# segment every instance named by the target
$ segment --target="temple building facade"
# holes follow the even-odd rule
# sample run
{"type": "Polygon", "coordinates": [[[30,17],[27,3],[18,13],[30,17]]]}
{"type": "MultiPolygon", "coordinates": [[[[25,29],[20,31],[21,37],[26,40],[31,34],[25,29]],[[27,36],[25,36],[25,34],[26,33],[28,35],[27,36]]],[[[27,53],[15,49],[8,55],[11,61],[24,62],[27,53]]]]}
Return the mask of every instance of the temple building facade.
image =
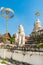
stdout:
{"type": "Polygon", "coordinates": [[[26,44],[29,45],[33,45],[31,46],[36,45],[38,45],[36,44],[40,42],[40,40],[43,40],[43,29],[41,25],[41,21],[38,19],[37,19],[34,24],[34,27],[29,37],[28,36],[29,40],[28,38],[26,44]]]}
{"type": "Polygon", "coordinates": [[[43,29],[41,25],[41,23],[39,19],[37,19],[34,25],[34,27],[32,33],[30,35],[30,41],[29,39],[28,43],[35,44],[39,43],[41,39],[42,41],[43,37],[43,29]]]}

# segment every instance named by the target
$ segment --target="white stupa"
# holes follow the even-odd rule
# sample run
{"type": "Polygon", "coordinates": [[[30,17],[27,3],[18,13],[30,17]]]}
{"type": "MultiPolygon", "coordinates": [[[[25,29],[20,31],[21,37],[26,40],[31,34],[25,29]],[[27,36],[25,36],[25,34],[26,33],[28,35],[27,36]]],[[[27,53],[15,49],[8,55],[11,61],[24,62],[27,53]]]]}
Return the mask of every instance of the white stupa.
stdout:
{"type": "Polygon", "coordinates": [[[34,27],[33,32],[37,32],[37,31],[42,29],[40,20],[38,19],[37,19],[34,25],[34,27]]]}
{"type": "Polygon", "coordinates": [[[20,46],[26,45],[25,44],[25,36],[24,29],[22,25],[19,25],[18,28],[18,33],[16,33],[15,42],[20,46]]]}

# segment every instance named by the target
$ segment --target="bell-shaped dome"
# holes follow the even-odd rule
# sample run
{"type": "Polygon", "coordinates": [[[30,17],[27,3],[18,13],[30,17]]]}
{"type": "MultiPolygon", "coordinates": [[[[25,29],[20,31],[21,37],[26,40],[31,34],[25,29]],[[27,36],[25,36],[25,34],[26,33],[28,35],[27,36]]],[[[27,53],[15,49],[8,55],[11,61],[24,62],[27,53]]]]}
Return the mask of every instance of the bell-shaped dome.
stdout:
{"type": "Polygon", "coordinates": [[[42,29],[40,20],[38,19],[37,19],[34,25],[33,33],[34,32],[42,29]]]}
{"type": "Polygon", "coordinates": [[[35,26],[36,25],[38,26],[36,27],[41,27],[41,23],[39,19],[37,19],[36,22],[35,26]]]}

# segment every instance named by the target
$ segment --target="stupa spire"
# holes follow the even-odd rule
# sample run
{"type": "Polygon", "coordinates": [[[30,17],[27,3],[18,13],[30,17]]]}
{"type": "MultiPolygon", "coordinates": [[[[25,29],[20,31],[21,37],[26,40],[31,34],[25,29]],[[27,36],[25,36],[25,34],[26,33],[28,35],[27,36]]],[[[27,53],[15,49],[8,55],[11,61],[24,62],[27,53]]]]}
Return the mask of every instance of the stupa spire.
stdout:
{"type": "Polygon", "coordinates": [[[33,32],[35,32],[39,30],[41,30],[42,26],[41,28],[41,23],[39,19],[40,13],[41,12],[36,12],[35,15],[37,16],[36,23],[35,21],[33,32]]]}

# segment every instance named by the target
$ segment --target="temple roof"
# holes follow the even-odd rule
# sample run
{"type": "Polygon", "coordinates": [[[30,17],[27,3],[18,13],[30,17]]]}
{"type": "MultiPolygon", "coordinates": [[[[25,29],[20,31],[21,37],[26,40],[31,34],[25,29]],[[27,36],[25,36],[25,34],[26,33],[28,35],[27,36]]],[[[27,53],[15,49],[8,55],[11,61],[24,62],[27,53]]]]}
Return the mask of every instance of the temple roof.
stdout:
{"type": "Polygon", "coordinates": [[[12,38],[11,37],[10,33],[5,33],[3,36],[8,39],[12,38]]]}

